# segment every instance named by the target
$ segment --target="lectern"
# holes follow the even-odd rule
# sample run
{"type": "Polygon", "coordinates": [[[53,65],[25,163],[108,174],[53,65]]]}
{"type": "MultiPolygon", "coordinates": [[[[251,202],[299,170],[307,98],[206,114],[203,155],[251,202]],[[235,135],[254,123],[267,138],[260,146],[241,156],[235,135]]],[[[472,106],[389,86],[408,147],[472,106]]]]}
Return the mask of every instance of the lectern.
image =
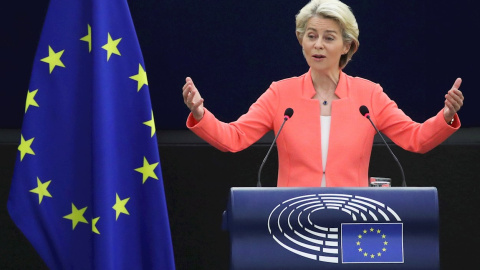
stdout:
{"type": "Polygon", "coordinates": [[[231,249],[230,270],[243,269],[368,269],[439,269],[439,215],[437,190],[433,187],[396,187],[384,188],[380,187],[350,188],[281,188],[277,187],[243,188],[230,189],[228,205],[223,217],[223,229],[229,232],[231,249]]]}

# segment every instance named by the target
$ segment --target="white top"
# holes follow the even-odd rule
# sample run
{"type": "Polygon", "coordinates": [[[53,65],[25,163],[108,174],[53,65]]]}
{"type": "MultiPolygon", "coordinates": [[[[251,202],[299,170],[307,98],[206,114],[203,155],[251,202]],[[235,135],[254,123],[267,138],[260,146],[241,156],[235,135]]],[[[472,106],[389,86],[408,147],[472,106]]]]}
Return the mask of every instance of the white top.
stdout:
{"type": "Polygon", "coordinates": [[[325,168],[326,168],[329,139],[330,128],[331,122],[331,116],[321,116],[320,121],[321,119],[321,140],[322,158],[323,176],[321,182],[321,187],[326,187],[325,168]]]}

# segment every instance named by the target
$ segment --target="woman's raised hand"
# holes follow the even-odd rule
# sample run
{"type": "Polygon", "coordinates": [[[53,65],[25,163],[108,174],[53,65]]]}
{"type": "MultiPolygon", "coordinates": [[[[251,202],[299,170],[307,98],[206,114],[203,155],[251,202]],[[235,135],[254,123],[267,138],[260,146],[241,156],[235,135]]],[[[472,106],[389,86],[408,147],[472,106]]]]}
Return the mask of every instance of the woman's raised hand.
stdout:
{"type": "Polygon", "coordinates": [[[184,102],[189,109],[190,109],[194,118],[198,121],[200,121],[203,117],[204,113],[204,109],[203,104],[204,101],[200,94],[198,90],[195,86],[192,79],[190,77],[186,77],[186,82],[182,89],[183,89],[183,94],[184,102]]]}
{"type": "Polygon", "coordinates": [[[456,113],[460,110],[463,105],[464,98],[463,94],[459,89],[462,82],[462,78],[457,78],[452,87],[447,93],[445,96],[444,118],[447,123],[451,121],[456,113]]]}

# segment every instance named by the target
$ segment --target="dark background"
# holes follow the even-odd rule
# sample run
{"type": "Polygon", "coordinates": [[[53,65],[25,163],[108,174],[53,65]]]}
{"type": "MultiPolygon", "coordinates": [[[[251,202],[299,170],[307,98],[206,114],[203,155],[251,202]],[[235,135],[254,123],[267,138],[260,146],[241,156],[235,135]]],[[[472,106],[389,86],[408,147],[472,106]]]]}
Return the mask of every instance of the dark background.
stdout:
{"type": "MultiPolygon", "coordinates": [[[[129,0],[130,9],[144,57],[157,128],[163,130],[184,129],[187,110],[182,101],[181,90],[186,76],[192,77],[205,100],[205,105],[223,121],[232,121],[238,118],[268,87],[272,81],[303,74],[308,68],[295,35],[295,14],[309,1],[207,0],[200,1],[188,0],[129,0]]],[[[462,89],[467,100],[460,114],[463,127],[480,127],[480,120],[473,104],[479,96],[476,82],[478,57],[475,34],[480,24],[480,15],[472,1],[423,0],[389,1],[368,0],[358,1],[349,0],[344,2],[350,5],[357,19],[360,31],[360,48],[344,71],[349,75],[362,77],[381,84],[385,91],[412,119],[422,122],[437,113],[443,106],[444,96],[458,76],[463,79],[462,89]]],[[[31,69],[48,4],[47,0],[9,1],[2,8],[6,21],[3,28],[5,32],[2,44],[5,59],[2,63],[2,95],[0,101],[0,128],[19,129],[21,125],[31,69]]]]}
{"type": "MultiPolygon", "coordinates": [[[[221,216],[226,206],[229,188],[236,186],[255,186],[259,167],[273,138],[271,133],[247,150],[235,154],[219,152],[191,134],[184,126],[188,111],[182,102],[181,91],[186,76],[191,76],[205,100],[205,105],[222,121],[234,121],[268,88],[272,81],[303,74],[308,69],[295,36],[295,14],[309,1],[195,0],[129,0],[129,4],[145,62],[155,119],[177,269],[229,269],[229,234],[220,230],[221,216]]],[[[387,1],[369,0],[347,1],[356,16],[360,31],[360,48],[344,71],[349,75],[362,77],[381,84],[385,91],[413,119],[421,123],[443,108],[444,96],[458,76],[464,79],[461,88],[466,98],[465,105],[459,113],[463,127],[443,144],[424,155],[409,153],[393,145],[392,149],[402,163],[409,186],[434,186],[438,188],[440,212],[440,250],[442,269],[465,269],[476,262],[479,241],[477,208],[480,203],[479,189],[480,159],[480,121],[475,107],[478,103],[478,85],[474,82],[478,72],[478,44],[475,37],[480,24],[480,13],[472,1],[423,0],[387,1]]],[[[0,269],[45,269],[44,264],[29,243],[11,221],[6,210],[6,205],[17,149],[32,65],[48,4],[48,0],[6,1],[2,6],[2,63],[2,86],[0,92],[0,241],[0,269]]],[[[377,138],[372,152],[370,175],[392,177],[396,186],[400,185],[400,173],[388,151],[377,138]]],[[[274,149],[261,175],[267,186],[275,186],[277,163],[274,149]]]]}

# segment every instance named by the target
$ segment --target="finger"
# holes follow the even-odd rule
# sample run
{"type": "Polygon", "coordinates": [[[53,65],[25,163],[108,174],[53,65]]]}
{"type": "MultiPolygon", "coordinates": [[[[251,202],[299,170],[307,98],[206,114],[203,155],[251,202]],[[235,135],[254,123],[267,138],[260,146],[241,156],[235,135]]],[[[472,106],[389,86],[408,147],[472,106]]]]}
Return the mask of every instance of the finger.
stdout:
{"type": "Polygon", "coordinates": [[[187,83],[188,84],[185,84],[182,88],[183,93],[186,92],[190,91],[189,90],[190,87],[191,89],[191,85],[187,83]]]}
{"type": "Polygon", "coordinates": [[[194,81],[189,77],[186,77],[185,80],[185,85],[189,84],[190,83],[194,81]]]}
{"type": "Polygon", "coordinates": [[[195,100],[199,98],[196,97],[199,96],[198,91],[199,90],[194,89],[190,91],[187,96],[187,100],[189,108],[192,109],[196,102],[195,100]]]}
{"type": "Polygon", "coordinates": [[[190,84],[189,83],[185,83],[183,87],[182,86],[182,91],[184,91],[188,88],[190,84]]]}
{"type": "Polygon", "coordinates": [[[185,101],[187,99],[188,95],[191,91],[191,86],[186,84],[186,85],[183,86],[182,91],[182,95],[185,101]]]}
{"type": "Polygon", "coordinates": [[[186,82],[186,83],[183,88],[184,93],[185,95],[185,92],[189,93],[198,92],[198,91],[193,82],[194,81],[190,81],[186,82]]]}
{"type": "Polygon", "coordinates": [[[189,95],[191,95],[195,92],[197,91],[193,84],[190,82],[189,82],[184,86],[183,93],[184,99],[187,99],[189,95]]]}
{"type": "Polygon", "coordinates": [[[458,103],[461,107],[463,104],[463,102],[464,98],[462,93],[458,90],[450,90],[446,96],[448,98],[449,98],[452,103],[458,103]]]}
{"type": "Polygon", "coordinates": [[[457,89],[454,88],[450,89],[447,93],[447,95],[451,96],[457,100],[462,100],[463,102],[464,97],[462,91],[461,91],[457,89]]]}
{"type": "Polygon", "coordinates": [[[192,102],[192,95],[190,90],[187,90],[184,96],[184,100],[186,104],[189,108],[191,108],[192,102]]]}
{"type": "Polygon", "coordinates": [[[188,96],[189,95],[191,91],[190,88],[187,87],[183,90],[182,95],[185,103],[187,102],[188,96]]]}
{"type": "Polygon", "coordinates": [[[193,81],[190,77],[187,77],[186,80],[186,85],[191,85],[193,89],[194,87],[196,90],[196,87],[193,81]]]}
{"type": "Polygon", "coordinates": [[[184,86],[181,88],[184,90],[190,86],[191,87],[195,87],[193,83],[193,81],[190,77],[186,77],[184,86]]]}
{"type": "Polygon", "coordinates": [[[196,109],[201,105],[203,105],[204,99],[202,98],[200,98],[198,102],[197,100],[197,102],[193,104],[192,109],[192,111],[196,109]]]}
{"type": "Polygon", "coordinates": [[[453,88],[448,91],[451,92],[456,95],[461,96],[463,96],[463,92],[462,91],[458,89],[453,88]]]}
{"type": "Polygon", "coordinates": [[[197,96],[198,91],[195,89],[190,88],[190,90],[188,94],[188,97],[190,101],[196,100],[195,99],[196,94],[197,96]]]}
{"type": "Polygon", "coordinates": [[[447,95],[446,100],[446,105],[454,112],[455,112],[459,111],[463,104],[463,101],[461,100],[457,100],[457,98],[456,98],[451,95],[447,95]]]}
{"type": "Polygon", "coordinates": [[[452,87],[454,89],[459,89],[462,82],[462,79],[461,78],[457,78],[454,83],[452,87]]]}
{"type": "Polygon", "coordinates": [[[464,97],[462,91],[461,91],[457,89],[452,89],[449,91],[449,95],[451,92],[451,95],[458,99],[463,101],[464,99],[464,97]]]}
{"type": "Polygon", "coordinates": [[[455,113],[455,109],[451,102],[447,100],[445,100],[445,107],[444,111],[445,109],[447,116],[447,118],[452,118],[455,113]]]}
{"type": "Polygon", "coordinates": [[[188,88],[194,88],[193,82],[191,81],[187,81],[182,88],[184,90],[188,88]]]}

